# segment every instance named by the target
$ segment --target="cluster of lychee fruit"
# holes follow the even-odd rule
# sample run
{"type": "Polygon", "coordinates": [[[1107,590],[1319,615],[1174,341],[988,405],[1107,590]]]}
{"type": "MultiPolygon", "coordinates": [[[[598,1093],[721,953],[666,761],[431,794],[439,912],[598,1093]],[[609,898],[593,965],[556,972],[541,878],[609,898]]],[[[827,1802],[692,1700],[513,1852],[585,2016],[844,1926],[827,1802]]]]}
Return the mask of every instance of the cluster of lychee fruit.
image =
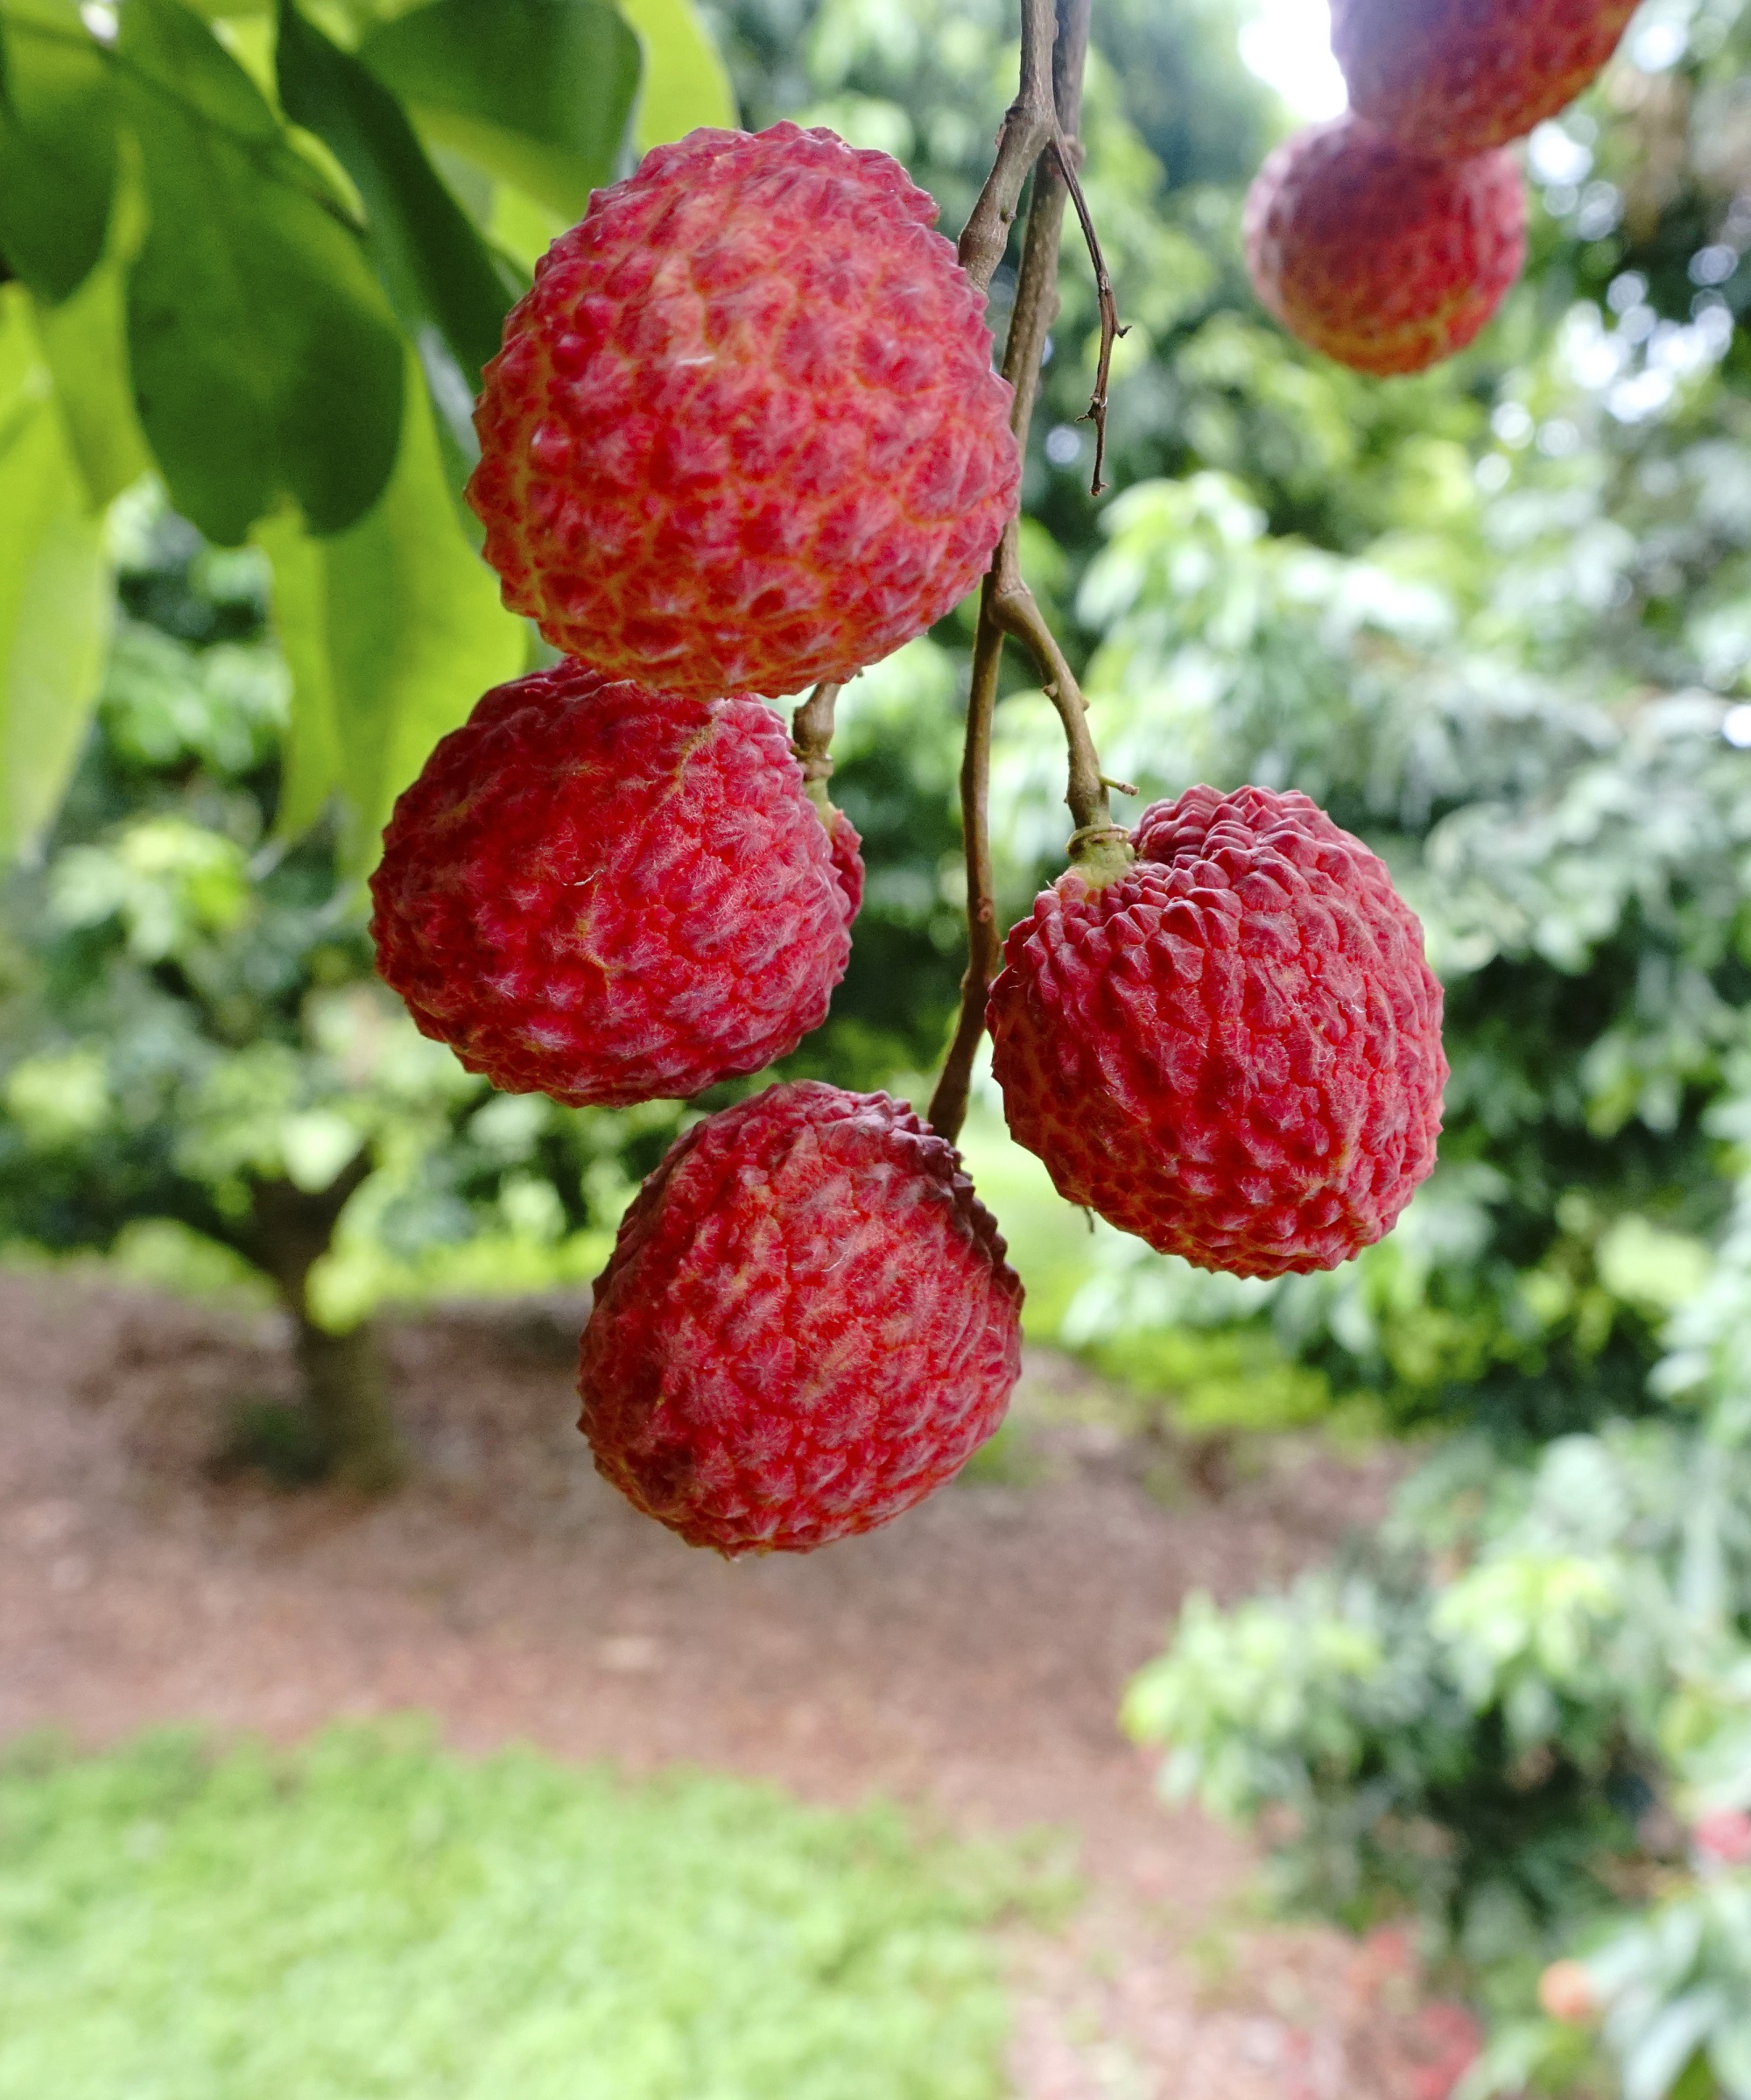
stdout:
{"type": "MultiPolygon", "coordinates": [[[[863,881],[856,832],[806,772],[768,699],[847,679],[946,614],[977,581],[1016,503],[1020,462],[979,292],[932,224],[935,207],[890,158],[784,123],[756,137],[707,130],[652,153],[552,248],[510,318],[475,413],[482,455],[469,490],[509,604],[533,618],[562,661],[489,693],[397,801],[372,883],[378,962],[421,1027],[499,1086],[583,1106],[687,1097],[780,1060],[822,1020],[846,963],[863,881]]],[[[1381,1237],[1432,1165],[1443,1081],[1439,990],[1382,863],[1301,795],[1194,788],[1082,855],[1013,932],[988,1012],[1009,1123],[1070,1199],[1189,1260],[1256,1277],[1330,1265],[1381,1237]]],[[[808,1549],[890,1520],[949,1477],[1001,1420],[1019,1369],[1021,1287],[951,1143],[894,1100],[808,1082],[777,1085],[693,1124],[649,1179],[624,1219],[581,1342],[582,1423],[601,1471],[644,1512],[723,1554],[808,1549]]]]}
{"type": "Polygon", "coordinates": [[[1267,159],[1248,196],[1243,231],[1249,271],[1262,302],[1296,335],[1337,362],[1382,377],[1419,371],[1459,350],[1478,335],[1519,275],[1525,252],[1527,204],[1520,166],[1508,147],[1578,95],[1607,64],[1635,10],[1636,0],[1332,0],[1332,43],[1351,94],[1347,115],[1296,134],[1267,159]]]}

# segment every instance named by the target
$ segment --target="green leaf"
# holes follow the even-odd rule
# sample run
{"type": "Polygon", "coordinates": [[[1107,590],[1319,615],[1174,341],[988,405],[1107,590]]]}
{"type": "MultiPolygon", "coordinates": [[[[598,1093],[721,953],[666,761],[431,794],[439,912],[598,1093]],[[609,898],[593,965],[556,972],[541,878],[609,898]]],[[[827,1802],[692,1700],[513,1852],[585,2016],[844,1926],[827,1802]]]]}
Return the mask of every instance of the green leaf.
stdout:
{"type": "Polygon", "coordinates": [[[10,856],[31,849],[54,815],[75,761],[102,673],[109,623],[110,594],[99,522],[84,510],[78,476],[54,403],[49,375],[37,352],[25,290],[16,284],[0,288],[0,847],[10,856]]]}
{"type": "Polygon", "coordinates": [[[74,0],[8,0],[0,19],[0,247],[13,273],[46,300],[65,299],[85,280],[102,253],[116,169],[116,117],[109,57],[83,25],[74,0]]]}
{"type": "Polygon", "coordinates": [[[645,62],[634,130],[640,151],[678,139],[699,126],[735,129],[740,120],[728,70],[691,0],[620,0],[621,11],[638,35],[645,62]]]}
{"type": "MultiPolygon", "coordinates": [[[[277,54],[279,95],[285,115],[327,143],[356,187],[366,210],[366,244],[388,297],[406,332],[427,359],[447,350],[450,374],[461,373],[463,387],[433,375],[438,403],[479,392],[482,368],[500,347],[503,322],[513,298],[469,220],[432,166],[397,101],[355,58],[334,46],[286,0],[280,0],[277,54]]],[[[473,436],[465,419],[458,439],[473,436]]]]}
{"type": "Polygon", "coordinates": [[[84,479],[90,509],[100,510],[151,468],[152,461],[137,417],[130,382],[126,333],[125,268],[144,229],[144,213],[136,186],[124,179],[119,189],[105,257],[74,295],[58,305],[38,303],[35,316],[37,338],[51,375],[72,449],[84,479]]]}
{"type": "Polygon", "coordinates": [[[497,581],[475,555],[448,500],[432,415],[424,388],[411,379],[403,446],[393,476],[376,507],[349,532],[318,542],[285,513],[264,522],[255,533],[274,568],[273,619],[293,680],[292,721],[278,831],[291,837],[307,827],[337,790],[347,807],[347,864],[361,874],[376,863],[382,829],[397,794],[416,776],[439,737],[464,720],[484,690],[523,671],[528,649],[526,630],[501,606],[497,581]]]}
{"type": "Polygon", "coordinates": [[[382,492],[396,458],[402,415],[403,343],[357,233],[323,178],[292,147],[280,122],[242,68],[179,0],[127,0],[120,34],[125,106],[140,146],[150,224],[129,283],[129,342],[138,413],[177,507],[211,539],[234,545],[283,497],[295,501],[318,532],[334,533],[358,521],[382,492]]]}
{"type": "Polygon", "coordinates": [[[436,0],[372,32],[361,44],[358,56],[381,81],[413,108],[423,128],[436,140],[471,158],[571,220],[580,217],[592,190],[611,179],[639,81],[640,43],[618,14],[592,0],[436,0]]]}

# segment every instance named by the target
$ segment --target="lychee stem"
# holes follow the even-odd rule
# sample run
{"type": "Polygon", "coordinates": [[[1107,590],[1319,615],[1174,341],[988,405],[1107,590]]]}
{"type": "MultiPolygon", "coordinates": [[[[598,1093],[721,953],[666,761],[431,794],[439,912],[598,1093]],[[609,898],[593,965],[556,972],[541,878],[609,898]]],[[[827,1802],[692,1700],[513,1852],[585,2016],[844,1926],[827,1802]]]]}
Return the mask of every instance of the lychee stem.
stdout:
{"type": "Polygon", "coordinates": [[[1075,209],[1095,277],[1101,333],[1095,382],[1087,412],[1077,420],[1093,423],[1096,445],[1088,492],[1096,498],[1108,488],[1104,477],[1108,390],[1112,357],[1116,342],[1129,333],[1129,327],[1119,324],[1115,291],[1094,222],[1078,179],[1077,167],[1084,152],[1079,142],[1067,140],[1060,134],[1054,140],[1054,154],[1075,209]]]}
{"type": "Polygon", "coordinates": [[[1058,26],[1053,0],[1022,0],[1021,85],[998,133],[993,166],[958,243],[958,261],[982,292],[987,290],[1007,250],[1009,235],[1027,174],[1058,130],[1059,119],[1053,90],[1053,53],[1058,26]]]}
{"type": "MultiPolygon", "coordinates": [[[[957,1026],[927,1117],[936,1132],[953,1142],[965,1121],[974,1060],[984,1029],[987,997],[1000,954],[988,813],[989,761],[1003,638],[1010,635],[1028,646],[1063,723],[1070,751],[1069,806],[1076,824],[1072,856],[1094,881],[1110,880],[1130,859],[1124,833],[1112,824],[1104,781],[1079,685],[1020,572],[1017,516],[1010,518],[983,584],[974,646],[960,785],[967,896],[968,954],[957,1026]]],[[[999,136],[997,163],[960,243],[964,264],[971,250],[982,260],[995,218],[981,225],[1004,166],[1006,151],[1049,52],[1053,88],[1051,122],[1035,150],[1034,185],[1002,368],[1015,391],[1010,424],[1024,451],[1049,329],[1058,314],[1058,257],[1071,168],[1081,152],[1077,139],[1092,0],[1057,0],[1055,13],[1035,0],[1023,0],[1022,91],[999,136]]]]}
{"type": "Polygon", "coordinates": [[[829,831],[835,811],[826,785],[835,767],[829,750],[833,731],[836,701],[843,685],[824,681],[817,685],[793,714],[791,721],[791,748],[802,768],[806,792],[829,831]]]}

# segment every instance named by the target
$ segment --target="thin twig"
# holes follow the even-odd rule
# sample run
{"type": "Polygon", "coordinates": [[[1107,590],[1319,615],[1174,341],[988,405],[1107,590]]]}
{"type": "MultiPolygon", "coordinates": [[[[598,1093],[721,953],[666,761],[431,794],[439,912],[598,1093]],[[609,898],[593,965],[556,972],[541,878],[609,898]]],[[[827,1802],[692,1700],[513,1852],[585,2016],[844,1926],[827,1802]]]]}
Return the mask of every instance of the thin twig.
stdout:
{"type": "Polygon", "coordinates": [[[988,815],[988,778],[999,666],[1004,635],[990,609],[995,572],[985,578],[974,649],[960,782],[964,851],[966,863],[968,952],[955,1032],[926,1115],[932,1130],[953,1143],[958,1138],[967,1109],[973,1066],[984,1029],[987,997],[1001,956],[1001,940],[997,926],[988,815]]]}
{"type": "MultiPolygon", "coordinates": [[[[1032,648],[1065,724],[1072,754],[1072,808],[1085,851],[1097,850],[1111,826],[1081,695],[1020,574],[1017,518],[1009,519],[981,591],[961,777],[961,803],[967,891],[968,956],[956,1031],[928,1111],[932,1128],[953,1142],[964,1123],[976,1048],[983,1031],[987,998],[999,955],[989,835],[988,769],[1003,637],[1011,633],[1032,648]],[[1039,654],[1042,634],[1051,649],[1051,669],[1039,654]]],[[[1058,314],[1057,266],[1068,186],[1060,156],[1044,157],[1046,147],[1073,135],[1079,118],[1082,71],[1086,54],[1090,0],[1057,0],[1055,36],[1051,47],[1052,119],[1040,142],[1021,266],[1002,367],[1015,392],[1010,423],[1024,451],[1049,331],[1058,314]]],[[[1041,47],[1037,0],[1024,0],[1023,74],[1041,47]]],[[[974,219],[992,190],[988,182],[974,219]]]]}
{"type": "Polygon", "coordinates": [[[1108,486],[1103,478],[1110,368],[1115,342],[1130,332],[1119,322],[1115,292],[1093,221],[1072,163],[1080,152],[1060,135],[1053,142],[1054,157],[1068,188],[1095,275],[1101,331],[1096,377],[1088,411],[1078,421],[1093,421],[1097,442],[1090,486],[1090,497],[1100,497],[1108,486]]]}
{"type": "Polygon", "coordinates": [[[994,165],[958,243],[958,261],[981,290],[986,292],[1004,254],[1027,174],[1056,133],[1059,121],[1054,98],[1053,60],[1057,27],[1053,0],[1023,0],[1020,88],[998,131],[994,165]]]}

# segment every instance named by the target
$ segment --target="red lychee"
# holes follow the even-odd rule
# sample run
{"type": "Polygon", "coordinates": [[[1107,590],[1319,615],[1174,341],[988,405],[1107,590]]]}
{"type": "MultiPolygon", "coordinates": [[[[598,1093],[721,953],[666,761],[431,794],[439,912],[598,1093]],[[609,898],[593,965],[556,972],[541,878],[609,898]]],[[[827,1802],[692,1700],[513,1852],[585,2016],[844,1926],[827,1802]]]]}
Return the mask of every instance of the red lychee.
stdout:
{"type": "Polygon", "coordinates": [[[849,955],[847,897],[834,860],[847,852],[811,803],[780,717],[758,701],[741,696],[707,702],[660,695],[569,662],[489,691],[462,727],[445,737],[396,806],[372,886],[378,966],[424,1033],[450,1044],[466,1066],[508,1091],[540,1091],[571,1105],[617,1105],[695,1094],[722,1078],[761,1069],[821,1024],[849,955]]]}
{"type": "Polygon", "coordinates": [[[937,207],[886,153],[854,150],[829,131],[783,123],[756,136],[704,129],[648,155],[634,176],[595,195],[583,221],[549,250],[489,367],[476,418],[483,454],[468,488],[510,608],[535,618],[549,641],[610,673],[698,698],[744,689],[776,696],[851,677],[942,617],[979,579],[1013,505],[1020,476],[1006,383],[992,371],[984,299],[932,226],[937,207]]]}
{"type": "Polygon", "coordinates": [[[1021,1290],[992,1217],[977,1201],[954,1149],[890,1098],[803,1082],[774,1087],[693,1127],[673,1146],[628,1211],[581,1342],[581,1422],[600,1471],[636,1505],[689,1541],[729,1554],[808,1550],[889,1522],[945,1483],[1001,1422],[1019,1369],[1021,1290]]]}
{"type": "Polygon", "coordinates": [[[1479,334],[1519,274],[1524,256],[1526,207],[1523,182],[1513,157],[1500,152],[1459,161],[1438,161],[1410,151],[1350,116],[1296,134],[1269,157],[1248,194],[1243,232],[1248,268],[1261,302],[1294,335],[1324,354],[1360,371],[1382,376],[1417,372],[1458,351],[1479,334]]]}
{"type": "Polygon", "coordinates": [[[833,869],[845,900],[845,918],[847,927],[854,922],[861,908],[866,875],[861,854],[861,838],[854,826],[840,809],[831,807],[827,821],[833,869]]]}
{"type": "Polygon", "coordinates": [[[1332,40],[1357,113],[1419,153],[1446,159],[1477,153],[1521,137],[1583,91],[1609,60],[1639,0],[1332,0],[1332,40]]]}
{"type": "Polygon", "coordinates": [[[1071,868],[1011,932],[988,1006],[996,1071],[1012,1135],[1044,1161],[1060,1194],[1159,1249],[1203,1267],[1262,1278],[1334,1266],[1383,1236],[1433,1166],[1446,1066],[1440,1042],[1441,989],[1424,962],[1420,927],[1376,856],[1301,794],[1248,787],[1226,797],[1203,786],[1147,811],[1131,837],[1137,859],[1105,883],[1071,868]]]}

